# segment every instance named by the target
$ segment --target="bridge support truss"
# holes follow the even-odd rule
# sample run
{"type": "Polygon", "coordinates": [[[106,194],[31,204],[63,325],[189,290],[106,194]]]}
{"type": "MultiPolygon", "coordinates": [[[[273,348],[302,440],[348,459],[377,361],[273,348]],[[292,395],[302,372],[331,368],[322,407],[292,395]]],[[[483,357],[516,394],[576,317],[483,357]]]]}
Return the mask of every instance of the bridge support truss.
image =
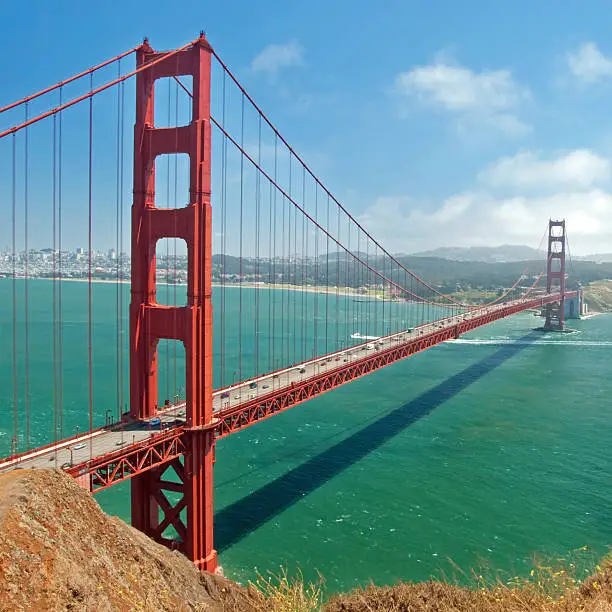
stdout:
{"type": "Polygon", "coordinates": [[[138,68],[156,59],[160,62],[137,74],[134,146],[134,197],[132,211],[132,275],[130,317],[130,413],[135,419],[147,419],[155,415],[157,408],[157,346],[160,339],[174,339],[184,343],[186,363],[186,425],[182,434],[183,464],[176,456],[168,459],[155,468],[133,476],[131,498],[133,525],[156,540],[184,552],[201,570],[215,571],[218,557],[213,547],[213,487],[214,435],[209,426],[212,421],[212,249],[210,94],[211,49],[203,34],[197,43],[187,49],[163,59],[166,53],[155,53],[146,40],[137,52],[138,68]],[[162,238],[180,238],[186,242],[188,254],[188,294],[186,307],[159,306],[156,300],[156,244],[162,238]],[[190,75],[193,79],[193,107],[191,124],[157,129],[154,124],[155,83],[157,79],[183,76],[190,75]],[[155,206],[155,160],[158,155],[187,153],[190,158],[190,200],[186,208],[162,209],[155,206]],[[179,539],[170,539],[163,534],[170,527],[179,539]],[[170,470],[179,478],[168,480],[170,470]]]}
{"type": "Polygon", "coordinates": [[[546,319],[544,329],[554,331],[563,331],[565,328],[565,251],[566,247],[565,224],[565,220],[559,221],[549,220],[549,227],[547,265],[547,293],[559,291],[561,296],[559,301],[546,305],[545,314],[546,319]]]}

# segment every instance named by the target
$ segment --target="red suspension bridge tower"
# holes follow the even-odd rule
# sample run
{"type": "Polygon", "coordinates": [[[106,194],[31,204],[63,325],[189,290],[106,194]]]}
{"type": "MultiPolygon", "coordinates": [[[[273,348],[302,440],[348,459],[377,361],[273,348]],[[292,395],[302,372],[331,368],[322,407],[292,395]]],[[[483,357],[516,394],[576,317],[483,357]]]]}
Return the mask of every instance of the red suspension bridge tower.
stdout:
{"type": "Polygon", "coordinates": [[[178,458],[132,478],[131,508],[133,525],[157,541],[178,548],[202,570],[215,571],[217,558],[213,545],[213,474],[212,389],[212,320],[211,157],[210,94],[211,48],[202,33],[198,42],[186,49],[172,55],[154,52],[146,40],[137,52],[137,67],[156,61],[154,66],[137,74],[136,95],[136,120],[134,138],[134,187],[132,217],[132,275],[130,315],[130,415],[137,419],[151,418],[157,410],[157,346],[160,339],[178,340],[184,344],[186,363],[186,415],[184,464],[178,458]],[[187,306],[183,307],[162,306],[156,302],[156,243],[163,238],[180,238],[186,242],[188,254],[187,306]],[[188,153],[190,160],[190,199],[186,208],[160,209],[155,205],[155,160],[158,155],[188,153]],[[159,78],[193,76],[192,120],[189,125],[164,128],[154,126],[155,84],[159,78]],[[163,533],[170,527],[179,535],[174,542],[163,533]],[[167,491],[180,494],[179,501],[173,505],[167,495],[167,491]],[[170,469],[174,470],[180,482],[167,480],[170,469]],[[186,514],[185,522],[180,515],[184,509],[186,514]]]}
{"type": "Polygon", "coordinates": [[[548,304],[545,311],[546,319],[544,327],[546,330],[561,331],[565,330],[565,263],[566,243],[565,220],[559,221],[549,220],[549,227],[547,263],[547,293],[560,291],[560,300],[556,302],[548,304]]]}

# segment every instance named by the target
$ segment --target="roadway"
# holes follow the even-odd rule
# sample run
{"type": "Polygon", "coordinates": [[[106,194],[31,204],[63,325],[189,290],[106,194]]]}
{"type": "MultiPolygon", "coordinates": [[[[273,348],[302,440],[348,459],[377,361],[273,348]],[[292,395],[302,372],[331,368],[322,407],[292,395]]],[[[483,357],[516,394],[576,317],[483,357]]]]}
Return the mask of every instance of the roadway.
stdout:
{"type": "MultiPolygon", "coordinates": [[[[374,340],[368,340],[348,348],[214,391],[213,396],[213,412],[239,407],[243,403],[316,376],[325,371],[339,366],[344,363],[360,360],[374,353],[454,325],[504,308],[512,304],[530,301],[535,297],[476,309],[444,319],[436,321],[374,340]]],[[[69,467],[143,441],[165,429],[185,424],[186,406],[184,401],[158,413],[161,423],[155,427],[139,422],[125,422],[96,430],[4,460],[0,465],[0,472],[18,468],[28,468],[69,467]]]]}

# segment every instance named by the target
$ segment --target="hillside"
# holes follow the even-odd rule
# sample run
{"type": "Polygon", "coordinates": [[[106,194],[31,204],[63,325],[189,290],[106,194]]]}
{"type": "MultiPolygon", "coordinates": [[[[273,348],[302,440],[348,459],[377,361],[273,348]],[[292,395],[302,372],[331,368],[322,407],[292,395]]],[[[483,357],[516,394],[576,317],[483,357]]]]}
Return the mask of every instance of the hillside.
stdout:
{"type": "Polygon", "coordinates": [[[608,263],[612,262],[612,253],[608,253],[604,254],[596,254],[578,257],[576,258],[582,260],[595,262],[596,263],[608,263]]]}
{"type": "Polygon", "coordinates": [[[413,257],[433,257],[465,262],[499,263],[538,260],[545,259],[545,253],[537,250],[525,245],[502,245],[495,247],[441,247],[428,251],[412,254],[413,257]]]}
{"type": "Polygon", "coordinates": [[[200,574],[187,558],[156,543],[119,519],[105,515],[91,496],[61,471],[50,470],[18,470],[0,475],[0,610],[22,611],[71,610],[113,611],[118,610],[160,610],[176,612],[184,610],[202,610],[220,612],[226,610],[258,610],[252,595],[228,580],[216,576],[200,574]]]}
{"type": "MultiPolygon", "coordinates": [[[[543,260],[546,255],[545,251],[539,251],[525,245],[503,245],[495,247],[441,247],[431,250],[411,254],[412,257],[431,257],[463,262],[496,263],[506,263],[543,260]]],[[[577,261],[585,261],[597,263],[612,263],[612,254],[606,253],[572,257],[577,261]]],[[[402,254],[397,257],[407,257],[402,254]]]]}
{"type": "Polygon", "coordinates": [[[588,304],[591,311],[604,312],[612,312],[612,280],[602,280],[593,283],[585,287],[584,290],[585,299],[588,304]]]}

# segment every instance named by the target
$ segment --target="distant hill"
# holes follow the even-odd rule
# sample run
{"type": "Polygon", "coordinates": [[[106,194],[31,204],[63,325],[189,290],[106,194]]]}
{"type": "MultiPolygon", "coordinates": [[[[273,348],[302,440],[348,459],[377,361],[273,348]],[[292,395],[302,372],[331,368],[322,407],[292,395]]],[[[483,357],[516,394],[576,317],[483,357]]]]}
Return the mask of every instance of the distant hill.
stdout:
{"type": "Polygon", "coordinates": [[[469,262],[496,263],[506,263],[522,261],[533,261],[545,259],[545,253],[537,250],[525,245],[503,245],[496,247],[441,247],[433,250],[412,254],[413,257],[434,257],[458,261],[469,262]]]}
{"type": "Polygon", "coordinates": [[[586,261],[591,261],[597,263],[612,263],[612,253],[608,254],[596,254],[584,256],[577,256],[576,259],[586,261]]]}

